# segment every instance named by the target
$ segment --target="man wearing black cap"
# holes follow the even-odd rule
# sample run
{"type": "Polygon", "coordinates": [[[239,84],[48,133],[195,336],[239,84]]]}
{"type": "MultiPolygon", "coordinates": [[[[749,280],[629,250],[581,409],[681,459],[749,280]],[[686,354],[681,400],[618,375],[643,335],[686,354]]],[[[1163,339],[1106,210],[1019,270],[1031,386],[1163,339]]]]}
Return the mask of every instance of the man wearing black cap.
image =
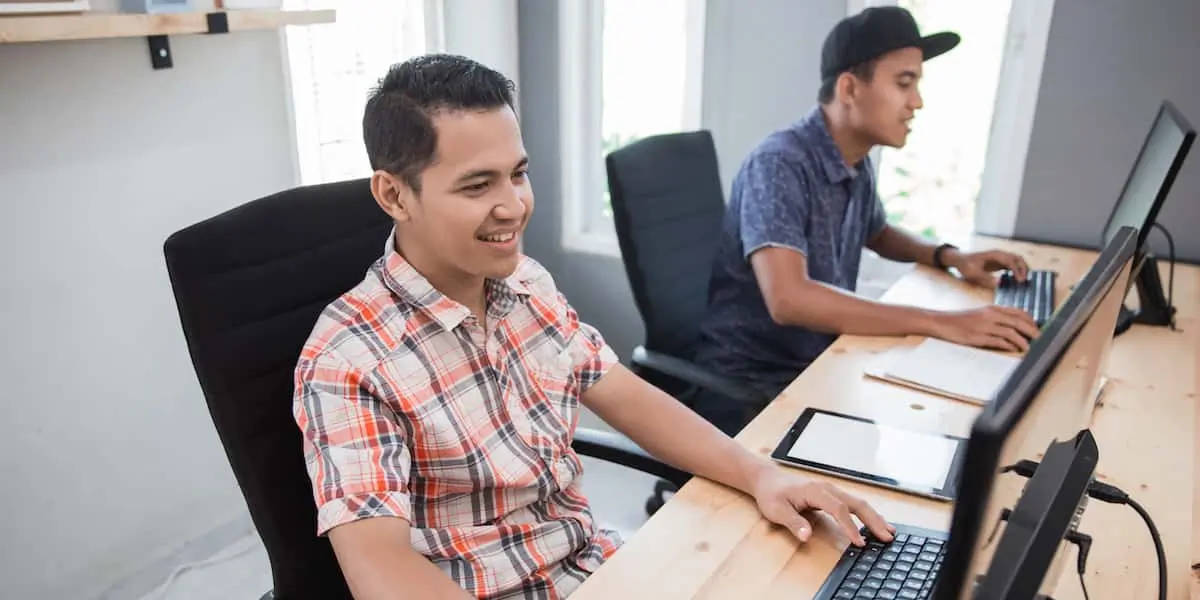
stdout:
{"type": "MultiPolygon", "coordinates": [[[[994,285],[994,270],[1011,269],[1021,279],[1028,269],[1021,257],[1001,251],[965,253],[948,244],[932,244],[888,224],[875,187],[874,171],[868,153],[875,145],[904,146],[915,111],[923,106],[918,87],[924,61],[949,51],[960,42],[957,33],[944,32],[922,37],[910,12],[898,7],[874,7],[838,22],[823,44],[819,104],[799,121],[766,137],[746,158],[736,176],[710,286],[710,310],[702,326],[696,362],[775,396],[841,334],[899,336],[911,334],[936,337],[963,344],[1022,351],[1039,331],[1028,313],[994,305],[967,311],[933,311],[876,302],[854,295],[863,247],[868,247],[886,259],[957,269],[965,280],[982,285],[994,285]]],[[[702,399],[696,409],[727,431],[735,432],[742,424],[718,398],[702,399]]]]}

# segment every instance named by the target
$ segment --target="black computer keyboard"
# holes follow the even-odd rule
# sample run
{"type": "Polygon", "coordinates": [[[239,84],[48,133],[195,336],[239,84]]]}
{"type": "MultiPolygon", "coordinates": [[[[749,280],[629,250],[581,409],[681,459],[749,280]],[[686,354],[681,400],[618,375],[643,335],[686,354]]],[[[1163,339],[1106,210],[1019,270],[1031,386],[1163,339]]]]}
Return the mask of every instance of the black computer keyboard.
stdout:
{"type": "Polygon", "coordinates": [[[813,600],[898,600],[919,600],[931,597],[936,576],[941,567],[948,533],[901,525],[896,525],[897,533],[894,540],[888,543],[881,542],[864,529],[863,534],[868,543],[863,547],[849,546],[813,600]]]}
{"type": "Polygon", "coordinates": [[[1045,270],[1029,271],[1027,279],[1019,283],[1009,271],[1002,274],[996,289],[993,302],[997,305],[1020,308],[1030,314],[1039,327],[1045,326],[1054,310],[1055,304],[1054,291],[1057,272],[1045,270]]]}

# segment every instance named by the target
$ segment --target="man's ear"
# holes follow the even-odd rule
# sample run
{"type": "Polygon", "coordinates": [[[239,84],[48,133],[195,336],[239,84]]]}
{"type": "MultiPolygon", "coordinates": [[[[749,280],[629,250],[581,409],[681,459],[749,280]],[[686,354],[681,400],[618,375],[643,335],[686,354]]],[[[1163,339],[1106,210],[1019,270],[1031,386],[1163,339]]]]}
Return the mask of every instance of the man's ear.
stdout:
{"type": "Polygon", "coordinates": [[[858,90],[858,81],[852,73],[848,72],[843,72],[837,78],[835,84],[835,97],[844,102],[849,102],[853,100],[857,94],[858,90]]]}
{"type": "Polygon", "coordinates": [[[415,198],[415,193],[410,187],[388,172],[381,170],[375,170],[372,175],[370,182],[372,194],[380,208],[397,222],[406,222],[411,220],[411,208],[415,198]]]}

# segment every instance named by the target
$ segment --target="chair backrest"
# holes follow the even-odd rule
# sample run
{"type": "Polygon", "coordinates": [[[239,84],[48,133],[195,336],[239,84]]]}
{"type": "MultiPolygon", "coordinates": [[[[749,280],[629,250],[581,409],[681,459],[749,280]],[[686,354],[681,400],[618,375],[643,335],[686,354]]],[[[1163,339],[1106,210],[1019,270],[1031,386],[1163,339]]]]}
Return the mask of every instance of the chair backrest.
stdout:
{"type": "Polygon", "coordinates": [[[691,360],[698,335],[698,323],[707,309],[709,279],[725,213],[724,195],[714,143],[710,131],[699,131],[658,135],[638,140],[610,153],[606,158],[606,172],[618,240],[627,276],[646,330],[645,348],[691,360]]]}
{"type": "Polygon", "coordinates": [[[259,199],[174,233],[164,243],[165,259],[190,357],[219,437],[270,559],[276,598],[351,598],[328,541],[316,536],[316,507],[303,460],[301,436],[292,416],[293,374],[300,351],[324,307],[362,280],[371,264],[379,258],[392,223],[371,197],[367,179],[296,188],[259,199]]]}

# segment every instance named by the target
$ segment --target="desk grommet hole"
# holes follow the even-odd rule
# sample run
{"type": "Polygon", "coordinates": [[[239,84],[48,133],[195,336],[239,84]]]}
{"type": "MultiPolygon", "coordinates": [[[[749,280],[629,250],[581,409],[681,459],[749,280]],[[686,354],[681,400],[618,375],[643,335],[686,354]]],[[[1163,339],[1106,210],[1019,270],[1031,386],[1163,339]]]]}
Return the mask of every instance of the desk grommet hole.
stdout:
{"type": "Polygon", "coordinates": [[[920,411],[925,410],[925,406],[919,403],[913,403],[909,405],[912,410],[920,411]]]}

